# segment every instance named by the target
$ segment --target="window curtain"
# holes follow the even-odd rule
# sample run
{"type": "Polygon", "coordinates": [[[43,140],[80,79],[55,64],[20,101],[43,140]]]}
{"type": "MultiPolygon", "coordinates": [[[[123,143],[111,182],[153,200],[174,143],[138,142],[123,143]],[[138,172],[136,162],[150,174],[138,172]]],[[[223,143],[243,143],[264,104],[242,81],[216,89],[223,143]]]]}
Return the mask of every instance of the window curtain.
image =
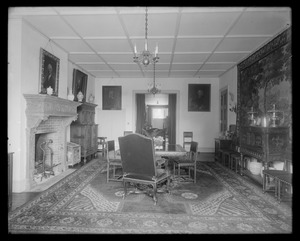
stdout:
{"type": "Polygon", "coordinates": [[[169,94],[168,102],[169,108],[169,115],[168,119],[169,123],[168,128],[168,138],[169,144],[176,144],[176,102],[177,98],[176,94],[169,94]]]}
{"type": "Polygon", "coordinates": [[[142,134],[142,130],[144,126],[146,117],[145,100],[145,94],[136,94],[136,107],[137,111],[136,128],[136,133],[138,133],[142,134]]]}
{"type": "Polygon", "coordinates": [[[147,121],[149,125],[151,125],[152,128],[152,109],[153,111],[152,107],[149,106],[148,109],[147,114],[148,112],[148,117],[147,121]]]}

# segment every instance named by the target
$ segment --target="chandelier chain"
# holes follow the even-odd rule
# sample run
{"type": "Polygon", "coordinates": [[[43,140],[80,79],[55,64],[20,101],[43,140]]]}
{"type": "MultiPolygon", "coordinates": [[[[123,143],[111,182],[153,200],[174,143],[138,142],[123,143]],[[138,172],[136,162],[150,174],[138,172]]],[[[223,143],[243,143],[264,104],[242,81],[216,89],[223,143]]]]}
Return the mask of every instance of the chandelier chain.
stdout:
{"type": "Polygon", "coordinates": [[[148,10],[146,6],[145,22],[145,38],[147,41],[147,37],[148,25],[148,12],[147,14],[148,10]]]}

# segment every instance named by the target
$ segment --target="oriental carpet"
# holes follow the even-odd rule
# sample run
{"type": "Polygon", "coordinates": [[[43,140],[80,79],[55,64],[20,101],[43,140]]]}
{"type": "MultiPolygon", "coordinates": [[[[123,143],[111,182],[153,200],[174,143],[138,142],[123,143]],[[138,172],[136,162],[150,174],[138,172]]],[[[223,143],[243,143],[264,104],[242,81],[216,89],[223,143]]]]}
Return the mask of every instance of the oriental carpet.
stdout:
{"type": "Polygon", "coordinates": [[[123,189],[122,182],[112,182],[106,183],[106,162],[96,159],[83,166],[40,194],[32,200],[8,214],[8,233],[36,233],[59,234],[73,233],[88,234],[115,234],[138,233],[142,234],[209,233],[217,233],[221,234],[232,233],[292,233],[292,208],[284,203],[278,204],[270,194],[263,194],[262,189],[246,180],[232,171],[215,162],[197,162],[197,184],[180,182],[174,177],[171,183],[171,194],[165,193],[157,194],[158,201],[155,207],[152,198],[144,194],[131,194],[122,199],[123,189]]]}

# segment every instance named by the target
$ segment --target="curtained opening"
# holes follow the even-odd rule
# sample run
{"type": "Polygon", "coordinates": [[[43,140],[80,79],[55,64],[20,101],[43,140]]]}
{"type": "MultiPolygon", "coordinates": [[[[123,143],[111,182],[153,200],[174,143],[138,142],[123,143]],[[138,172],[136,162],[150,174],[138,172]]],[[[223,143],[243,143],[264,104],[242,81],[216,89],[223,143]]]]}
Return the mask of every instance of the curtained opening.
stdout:
{"type": "Polygon", "coordinates": [[[136,129],[136,133],[138,133],[142,134],[142,130],[146,121],[146,117],[145,102],[145,94],[136,94],[136,104],[137,112],[136,129]]]}
{"type": "MultiPolygon", "coordinates": [[[[168,99],[168,121],[167,125],[168,141],[169,144],[176,144],[176,113],[177,95],[175,94],[169,94],[168,99]]],[[[136,94],[136,102],[137,114],[136,129],[136,133],[138,133],[142,134],[142,130],[146,122],[146,113],[145,98],[145,94],[136,94]]]]}
{"type": "Polygon", "coordinates": [[[168,120],[169,118],[168,129],[168,138],[169,144],[176,144],[176,102],[177,98],[176,94],[169,94],[169,98],[168,102],[169,108],[169,115],[168,120]]]}

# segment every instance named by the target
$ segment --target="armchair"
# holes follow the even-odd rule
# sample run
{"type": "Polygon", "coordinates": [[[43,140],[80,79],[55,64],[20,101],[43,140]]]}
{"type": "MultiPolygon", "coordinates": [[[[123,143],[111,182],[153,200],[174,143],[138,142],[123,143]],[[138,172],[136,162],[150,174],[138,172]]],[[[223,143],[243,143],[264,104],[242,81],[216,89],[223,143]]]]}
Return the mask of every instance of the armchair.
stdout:
{"type": "MultiPolygon", "coordinates": [[[[126,186],[128,182],[135,184],[136,188],[139,184],[146,185],[152,187],[151,191],[147,190],[144,192],[153,198],[155,206],[157,202],[156,192],[157,194],[157,185],[167,181],[167,192],[170,193],[169,189],[170,179],[170,174],[168,170],[159,168],[156,162],[154,146],[152,139],[143,135],[137,133],[133,133],[125,136],[119,137],[119,141],[121,158],[123,170],[123,179],[124,193],[123,198],[125,198],[127,194],[127,188],[126,186]]],[[[132,193],[140,193],[141,192],[137,190],[132,193]]]]}

